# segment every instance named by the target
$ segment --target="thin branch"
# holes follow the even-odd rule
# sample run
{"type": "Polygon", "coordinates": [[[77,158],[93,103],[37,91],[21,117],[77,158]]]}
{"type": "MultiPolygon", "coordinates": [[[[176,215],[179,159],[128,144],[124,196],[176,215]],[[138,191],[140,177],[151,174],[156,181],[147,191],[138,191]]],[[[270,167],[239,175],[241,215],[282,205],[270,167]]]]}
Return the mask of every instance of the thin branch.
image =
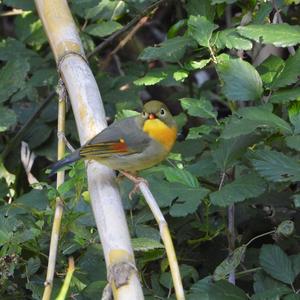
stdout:
{"type": "Polygon", "coordinates": [[[148,21],[149,17],[150,16],[143,16],[138,22],[130,31],[118,44],[115,48],[111,51],[103,64],[102,68],[105,69],[111,60],[112,57],[122,48],[128,43],[140,28],[144,26],[144,24],[148,21]]]}
{"type": "Polygon", "coordinates": [[[57,300],[65,300],[67,296],[67,295],[70,285],[73,274],[75,270],[75,265],[73,257],[69,257],[68,264],[68,268],[67,272],[63,285],[59,294],[56,299],[57,300]]]}
{"type": "Polygon", "coordinates": [[[185,298],[183,287],[180,274],[177,258],[168,226],[168,225],[158,205],[145,180],[138,179],[126,172],[120,172],[130,180],[133,181],[140,190],[144,197],[149,207],[159,226],[160,231],[160,235],[165,247],[169,264],[174,286],[175,290],[176,298],[178,300],[184,300],[185,298]]]}
{"type": "MultiPolygon", "coordinates": [[[[56,198],[56,203],[50,244],[48,265],[46,279],[45,283],[45,288],[42,300],[49,300],[51,297],[55,268],[59,236],[64,204],[60,196],[56,198]]],[[[66,95],[66,91],[64,86],[61,80],[59,82],[59,87],[58,120],[58,145],[57,154],[58,160],[63,158],[65,151],[65,144],[63,136],[64,136],[65,128],[66,95]]],[[[64,181],[64,171],[57,171],[57,189],[64,181]]]]}
{"type": "Polygon", "coordinates": [[[41,102],[39,106],[36,110],[31,116],[24,124],[15,136],[12,138],[4,149],[0,157],[4,160],[11,151],[15,147],[17,143],[19,143],[24,135],[26,130],[33,124],[36,119],[40,114],[47,106],[55,95],[55,91],[53,91],[41,102]]]}
{"type": "Polygon", "coordinates": [[[142,18],[152,13],[152,11],[162,4],[163,2],[167,2],[167,0],[159,0],[151,5],[146,9],[139,15],[138,15],[134,18],[127,24],[121,29],[113,34],[96,47],[91,53],[87,54],[87,58],[89,59],[89,58],[105,48],[117,38],[119,37],[138,22],[142,18]]]}

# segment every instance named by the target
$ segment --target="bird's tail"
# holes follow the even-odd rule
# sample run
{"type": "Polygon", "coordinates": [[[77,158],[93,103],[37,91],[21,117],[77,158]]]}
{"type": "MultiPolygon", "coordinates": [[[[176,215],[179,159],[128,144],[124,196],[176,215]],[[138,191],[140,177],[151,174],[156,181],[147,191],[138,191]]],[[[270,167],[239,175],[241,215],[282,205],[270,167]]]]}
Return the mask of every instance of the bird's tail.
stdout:
{"type": "Polygon", "coordinates": [[[69,155],[62,159],[56,162],[50,166],[51,171],[48,177],[50,177],[56,173],[59,169],[80,159],[81,158],[79,150],[76,150],[69,155]]]}

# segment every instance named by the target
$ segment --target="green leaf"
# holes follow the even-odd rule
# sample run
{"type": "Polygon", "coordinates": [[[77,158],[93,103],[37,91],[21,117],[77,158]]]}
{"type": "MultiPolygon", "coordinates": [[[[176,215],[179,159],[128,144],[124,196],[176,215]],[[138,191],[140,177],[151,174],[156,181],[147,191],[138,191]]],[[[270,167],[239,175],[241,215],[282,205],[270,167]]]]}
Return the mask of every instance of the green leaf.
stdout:
{"type": "Polygon", "coordinates": [[[290,122],[293,124],[294,128],[294,132],[295,134],[299,134],[300,132],[300,101],[296,101],[292,103],[291,103],[289,107],[288,108],[288,113],[290,122]]]}
{"type": "Polygon", "coordinates": [[[235,249],[233,253],[219,264],[215,270],[213,276],[214,280],[217,281],[223,279],[233,271],[236,269],[243,259],[245,254],[246,249],[246,245],[243,245],[235,249]]]}
{"type": "Polygon", "coordinates": [[[10,126],[14,125],[17,121],[17,117],[14,111],[5,107],[5,106],[0,105],[0,117],[1,115],[0,122],[0,132],[3,132],[7,130],[10,126]]]}
{"type": "Polygon", "coordinates": [[[199,70],[205,67],[211,60],[211,58],[207,59],[205,59],[198,61],[196,61],[192,60],[188,62],[184,65],[186,69],[191,70],[199,70]]]}
{"type": "Polygon", "coordinates": [[[221,137],[225,139],[236,137],[242,135],[248,134],[252,132],[258,128],[268,128],[277,130],[284,134],[291,134],[292,130],[290,126],[287,122],[280,118],[276,115],[269,111],[269,108],[265,106],[260,106],[256,107],[249,107],[243,108],[238,111],[230,118],[228,123],[226,124],[221,137]]]}
{"type": "Polygon", "coordinates": [[[206,300],[244,300],[248,299],[248,298],[244,291],[236,286],[231,284],[227,281],[223,280],[218,281],[215,283],[212,282],[208,276],[194,284],[191,288],[192,296],[196,296],[194,297],[188,298],[192,300],[197,300],[201,299],[206,300]]]}
{"type": "Polygon", "coordinates": [[[154,85],[160,82],[168,77],[168,74],[164,71],[157,69],[153,69],[155,70],[150,70],[145,76],[134,81],[134,84],[140,86],[144,85],[147,86],[154,85]]]}
{"type": "Polygon", "coordinates": [[[0,103],[5,101],[14,93],[24,86],[25,82],[25,78],[30,68],[30,67],[27,61],[22,59],[17,59],[13,61],[9,61],[0,71],[0,103]]]}
{"type": "Polygon", "coordinates": [[[295,276],[295,277],[299,275],[300,271],[300,254],[296,254],[298,255],[291,255],[289,258],[291,259],[294,272],[295,276]]]}
{"type": "Polygon", "coordinates": [[[213,129],[211,126],[206,125],[202,125],[198,127],[193,127],[189,128],[189,132],[187,138],[186,136],[187,141],[189,139],[197,139],[201,137],[210,133],[213,129]]]}
{"type": "Polygon", "coordinates": [[[47,196],[46,191],[42,190],[31,190],[31,191],[27,193],[22,195],[22,196],[15,200],[16,204],[23,206],[31,210],[32,209],[36,209],[40,211],[45,211],[48,205],[48,200],[47,196]]]}
{"type": "Polygon", "coordinates": [[[209,0],[200,0],[202,1],[196,0],[188,0],[185,6],[186,9],[189,15],[198,15],[206,17],[208,20],[213,21],[215,14],[215,7],[211,5],[211,1],[209,0]]]}
{"type": "Polygon", "coordinates": [[[214,109],[210,101],[202,97],[203,98],[198,99],[188,98],[184,98],[180,99],[181,105],[183,109],[187,110],[189,115],[192,116],[206,118],[211,118],[216,119],[217,113],[213,111],[214,109]]]}
{"type": "Polygon", "coordinates": [[[104,37],[109,35],[118,30],[122,28],[122,25],[119,23],[115,21],[108,21],[104,22],[103,20],[103,22],[95,24],[90,25],[86,27],[85,32],[91,35],[99,37],[104,37]]]}
{"type": "Polygon", "coordinates": [[[144,252],[156,249],[160,249],[165,247],[162,244],[156,240],[151,239],[147,238],[133,238],[135,239],[131,239],[132,245],[134,251],[140,251],[144,252]]]}
{"type": "Polygon", "coordinates": [[[209,21],[206,17],[197,15],[199,16],[190,16],[188,20],[188,34],[196,40],[200,46],[209,47],[210,47],[210,40],[212,36],[213,31],[219,27],[215,24],[209,21]]]}
{"type": "Polygon", "coordinates": [[[300,181],[300,164],[295,158],[289,157],[284,154],[280,152],[267,150],[258,150],[253,153],[251,161],[255,169],[259,174],[267,179],[267,180],[277,182],[300,181]]]}
{"type": "Polygon", "coordinates": [[[117,113],[115,118],[116,120],[120,120],[122,119],[131,117],[136,116],[140,114],[139,112],[132,110],[125,109],[121,110],[117,113]]]}
{"type": "Polygon", "coordinates": [[[204,188],[195,188],[194,191],[195,194],[194,197],[190,197],[186,194],[185,196],[178,198],[175,202],[171,207],[170,212],[169,212],[171,216],[176,217],[184,217],[195,212],[198,208],[201,203],[202,200],[208,195],[209,191],[208,189],[204,188]]]}
{"type": "Polygon", "coordinates": [[[279,103],[284,104],[290,101],[299,100],[300,100],[300,88],[294,88],[292,89],[286,90],[282,90],[274,92],[269,99],[270,102],[273,103],[279,103]]]}
{"type": "Polygon", "coordinates": [[[263,91],[262,86],[262,81],[258,73],[252,65],[245,61],[239,58],[235,59],[230,58],[229,60],[225,60],[221,61],[217,64],[217,70],[221,80],[224,82],[223,91],[225,95],[229,100],[240,101],[252,100],[256,100],[260,99],[263,91]]]}
{"type": "Polygon", "coordinates": [[[298,294],[293,293],[288,295],[287,295],[282,299],[285,300],[300,300],[300,295],[298,294]]]}
{"type": "Polygon", "coordinates": [[[293,221],[289,220],[285,220],[280,223],[276,229],[276,234],[286,237],[290,236],[294,233],[295,229],[295,225],[293,221]]]}
{"type": "Polygon", "coordinates": [[[300,49],[298,49],[295,54],[295,55],[289,57],[286,61],[286,63],[284,67],[275,77],[271,85],[271,89],[276,89],[282,87],[290,85],[298,81],[300,73],[300,49]]]}
{"type": "Polygon", "coordinates": [[[270,289],[260,292],[256,294],[251,297],[251,300],[274,300],[281,299],[281,296],[283,296],[287,294],[292,290],[287,287],[276,287],[271,289],[270,289]]]}
{"type": "Polygon", "coordinates": [[[40,261],[39,257],[32,257],[28,260],[27,265],[27,275],[30,276],[36,273],[39,269],[41,265],[41,261],[40,261]]]}
{"type": "Polygon", "coordinates": [[[220,139],[218,143],[216,148],[212,152],[213,159],[216,164],[218,168],[221,172],[226,172],[226,170],[236,164],[238,159],[245,154],[246,149],[256,143],[258,139],[257,136],[251,135],[244,135],[235,138],[227,139],[220,139]]]}
{"type": "Polygon", "coordinates": [[[294,136],[289,136],[285,137],[285,141],[287,146],[291,149],[293,149],[297,151],[300,151],[300,135],[292,135],[294,136]]]}
{"type": "Polygon", "coordinates": [[[25,1],[21,0],[3,0],[3,3],[7,5],[8,6],[14,7],[19,9],[28,10],[34,10],[35,8],[35,6],[34,1],[30,0],[25,1]]]}
{"type": "Polygon", "coordinates": [[[293,46],[300,43],[300,26],[295,26],[284,23],[282,24],[274,24],[254,25],[256,24],[245,26],[239,26],[237,29],[240,34],[245,37],[265,44],[272,44],[277,47],[286,47],[293,46]]]}
{"type": "Polygon", "coordinates": [[[220,31],[218,31],[213,39],[214,40],[214,44],[218,49],[229,48],[227,49],[247,50],[251,50],[252,48],[252,43],[251,41],[240,36],[235,28],[229,28],[231,29],[227,29],[220,31]]]}
{"type": "Polygon", "coordinates": [[[162,169],[165,175],[166,179],[170,182],[177,182],[186,185],[190,187],[199,187],[199,183],[196,177],[191,174],[191,173],[184,169],[182,169],[171,167],[163,167],[162,169]]]}
{"type": "Polygon", "coordinates": [[[257,71],[258,71],[264,84],[266,87],[270,87],[272,84],[274,79],[278,73],[282,71],[285,65],[285,61],[281,58],[277,56],[271,55],[266,59],[257,67],[257,71]]]}
{"type": "Polygon", "coordinates": [[[218,4],[226,3],[227,4],[231,4],[236,2],[238,0],[211,0],[211,2],[213,5],[218,4]]]}
{"type": "Polygon", "coordinates": [[[221,190],[214,192],[210,194],[210,199],[212,204],[220,206],[225,206],[224,207],[237,202],[241,202],[245,200],[250,198],[254,198],[262,194],[266,189],[266,184],[261,178],[254,174],[249,174],[240,177],[228,184],[222,187],[221,190]]]}
{"type": "Polygon", "coordinates": [[[148,61],[151,60],[160,60],[168,62],[178,62],[182,58],[186,51],[190,47],[194,47],[195,45],[194,41],[191,38],[183,36],[179,36],[174,38],[167,40],[155,47],[149,47],[145,48],[141,54],[140,53],[139,59],[148,61]]]}
{"type": "Polygon", "coordinates": [[[189,75],[188,71],[181,69],[179,70],[178,70],[175,72],[174,72],[173,76],[176,81],[182,81],[180,82],[185,81],[183,80],[189,76],[189,75]]]}
{"type": "Polygon", "coordinates": [[[274,278],[278,280],[288,284],[292,284],[294,280],[295,276],[292,266],[291,260],[289,258],[286,254],[279,246],[275,245],[263,245],[260,252],[259,258],[260,264],[264,270],[266,272],[274,278]]]}

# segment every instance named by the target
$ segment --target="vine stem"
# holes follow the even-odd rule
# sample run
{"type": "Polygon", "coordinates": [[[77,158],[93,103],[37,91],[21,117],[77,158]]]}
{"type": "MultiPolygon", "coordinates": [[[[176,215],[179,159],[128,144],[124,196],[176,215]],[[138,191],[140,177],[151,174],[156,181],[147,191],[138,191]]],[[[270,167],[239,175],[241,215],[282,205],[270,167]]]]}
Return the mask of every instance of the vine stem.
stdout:
{"type": "MultiPolygon", "coordinates": [[[[45,284],[44,282],[45,287],[42,300],[50,300],[53,286],[53,282],[55,270],[56,259],[58,246],[59,236],[64,204],[60,196],[59,195],[56,199],[54,218],[51,235],[48,264],[47,271],[46,279],[45,284]]],[[[63,84],[60,79],[58,89],[59,98],[58,109],[58,127],[57,131],[58,141],[57,156],[58,160],[62,159],[65,153],[65,146],[64,137],[65,127],[66,97],[66,91],[63,84]]],[[[57,189],[64,181],[64,171],[57,171],[57,184],[56,182],[57,189]]]]}

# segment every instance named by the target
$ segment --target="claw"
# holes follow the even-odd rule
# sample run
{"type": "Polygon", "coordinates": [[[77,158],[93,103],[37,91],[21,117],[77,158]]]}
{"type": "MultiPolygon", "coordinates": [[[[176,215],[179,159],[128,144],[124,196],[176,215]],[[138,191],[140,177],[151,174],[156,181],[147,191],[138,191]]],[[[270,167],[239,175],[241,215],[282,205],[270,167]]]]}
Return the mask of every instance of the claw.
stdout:
{"type": "Polygon", "coordinates": [[[139,184],[143,182],[144,183],[148,186],[149,186],[148,181],[145,179],[141,177],[135,176],[129,173],[124,171],[120,171],[121,174],[126,177],[135,184],[134,185],[133,189],[130,191],[129,195],[129,199],[132,200],[133,195],[138,192],[139,186],[139,184]]]}

